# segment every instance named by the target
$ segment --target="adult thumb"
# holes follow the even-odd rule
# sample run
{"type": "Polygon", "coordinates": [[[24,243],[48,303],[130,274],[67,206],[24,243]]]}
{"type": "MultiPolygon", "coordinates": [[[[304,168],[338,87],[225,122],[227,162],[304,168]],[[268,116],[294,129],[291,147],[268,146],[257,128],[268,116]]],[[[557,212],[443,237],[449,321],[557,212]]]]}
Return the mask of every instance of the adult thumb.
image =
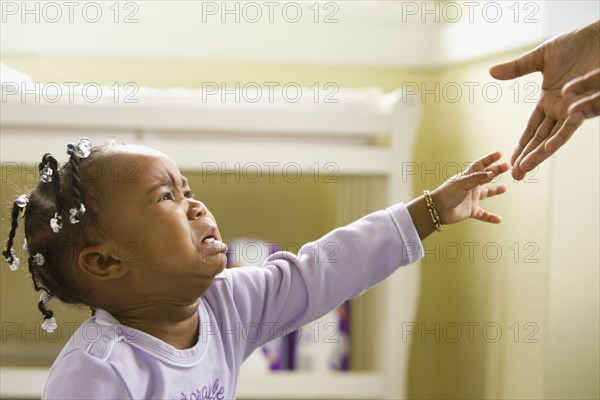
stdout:
{"type": "Polygon", "coordinates": [[[523,76],[541,70],[540,64],[537,60],[539,56],[539,47],[526,53],[511,61],[492,66],[489,70],[490,75],[494,78],[500,80],[508,80],[523,76]]]}

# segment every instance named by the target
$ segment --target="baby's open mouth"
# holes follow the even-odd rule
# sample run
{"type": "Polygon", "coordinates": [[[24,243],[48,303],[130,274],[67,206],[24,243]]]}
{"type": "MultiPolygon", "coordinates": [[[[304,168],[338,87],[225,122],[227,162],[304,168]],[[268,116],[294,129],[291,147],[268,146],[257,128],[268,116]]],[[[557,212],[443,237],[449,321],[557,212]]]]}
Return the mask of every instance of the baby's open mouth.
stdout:
{"type": "Polygon", "coordinates": [[[211,255],[219,253],[226,253],[228,249],[226,244],[219,240],[219,238],[213,235],[209,235],[204,238],[199,244],[198,249],[203,252],[207,255],[211,255]]]}
{"type": "Polygon", "coordinates": [[[202,240],[202,243],[206,243],[207,244],[213,243],[215,241],[215,237],[211,235],[209,236],[208,236],[202,240]]]}

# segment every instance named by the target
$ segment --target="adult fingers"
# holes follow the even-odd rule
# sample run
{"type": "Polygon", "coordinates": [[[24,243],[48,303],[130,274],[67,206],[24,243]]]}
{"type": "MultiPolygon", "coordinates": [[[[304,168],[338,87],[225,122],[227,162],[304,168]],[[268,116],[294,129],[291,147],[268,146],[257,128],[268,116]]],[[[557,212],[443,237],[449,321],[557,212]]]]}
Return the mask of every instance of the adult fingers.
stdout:
{"type": "Polygon", "coordinates": [[[600,67],[591,71],[580,77],[574,79],[568,82],[562,89],[562,96],[568,99],[574,98],[578,96],[590,94],[600,91],[600,67]]]}
{"type": "MultiPolygon", "coordinates": [[[[530,140],[524,148],[520,156],[521,160],[531,152],[535,150],[550,136],[553,131],[555,132],[558,131],[558,126],[555,131],[557,121],[547,116],[540,125],[537,130],[535,134],[530,140]]],[[[519,163],[519,160],[516,161],[519,163]]]]}
{"type": "Polygon", "coordinates": [[[588,118],[592,118],[596,116],[600,115],[600,91],[589,96],[579,100],[570,106],[568,111],[569,115],[573,117],[577,121],[583,122],[584,119],[588,118]]]}
{"type": "Polygon", "coordinates": [[[575,119],[568,117],[558,128],[557,133],[552,132],[550,136],[546,141],[520,161],[519,166],[520,172],[523,176],[528,172],[535,168],[552,155],[563,145],[568,141],[581,122],[578,123],[575,119]]]}
{"type": "Polygon", "coordinates": [[[521,180],[526,174],[528,172],[532,170],[538,166],[544,161],[551,156],[555,152],[550,152],[545,149],[545,143],[530,153],[525,157],[521,161],[519,165],[520,174],[519,176],[521,180]]]}
{"type": "Polygon", "coordinates": [[[538,107],[536,107],[530,117],[525,130],[522,134],[516,147],[513,151],[511,158],[511,163],[513,166],[522,154],[523,150],[527,145],[538,130],[539,126],[542,124],[546,117],[544,112],[538,107]]]}
{"type": "Polygon", "coordinates": [[[557,133],[554,135],[545,143],[544,148],[545,152],[550,155],[557,151],[561,147],[570,139],[575,131],[582,123],[584,119],[578,118],[572,118],[570,115],[564,122],[557,133]]]}
{"type": "Polygon", "coordinates": [[[524,178],[526,172],[530,170],[538,164],[531,166],[523,161],[527,160],[531,160],[532,158],[539,157],[539,155],[529,157],[531,153],[539,153],[544,151],[544,145],[547,138],[558,131],[560,126],[557,126],[556,121],[550,118],[545,118],[541,125],[539,127],[535,134],[521,152],[521,154],[513,164],[514,166],[512,174],[515,179],[519,180],[524,178]]]}

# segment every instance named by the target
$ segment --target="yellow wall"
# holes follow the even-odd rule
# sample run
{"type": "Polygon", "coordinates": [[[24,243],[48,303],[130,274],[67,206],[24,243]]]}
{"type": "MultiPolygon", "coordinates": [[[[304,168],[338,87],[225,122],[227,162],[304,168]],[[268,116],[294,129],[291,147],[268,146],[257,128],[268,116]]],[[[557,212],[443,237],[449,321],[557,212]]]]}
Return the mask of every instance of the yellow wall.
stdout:
{"type": "MultiPolygon", "coordinates": [[[[487,209],[504,217],[502,225],[496,226],[471,221],[446,228],[444,233],[424,242],[428,253],[423,263],[422,295],[418,315],[419,322],[429,329],[434,329],[439,324],[440,342],[436,344],[434,335],[427,335],[414,342],[412,356],[410,396],[414,398],[502,398],[508,389],[519,398],[535,398],[543,395],[541,377],[540,344],[518,343],[520,358],[514,362],[510,361],[510,368],[529,371],[522,379],[504,383],[505,359],[513,344],[513,323],[518,322],[522,336],[524,323],[532,322],[542,331],[535,337],[541,339],[545,329],[543,302],[548,248],[545,222],[549,213],[547,201],[549,165],[537,173],[538,183],[514,183],[507,175],[500,180],[510,187],[504,198],[491,199],[484,204],[487,209]],[[537,263],[524,264],[525,245],[531,241],[541,249],[536,255],[537,263]],[[506,275],[514,271],[518,275],[508,284],[506,275]],[[458,325],[462,336],[457,340],[458,325]],[[520,248],[518,257],[514,243],[520,248]]],[[[508,159],[533,105],[516,103],[507,84],[489,85],[489,92],[484,91],[484,86],[493,80],[487,75],[487,67],[502,59],[489,59],[442,70],[437,77],[441,88],[462,88],[462,97],[455,103],[456,92],[447,92],[438,102],[428,102],[435,120],[431,141],[425,141],[417,151],[417,160],[428,160],[430,170],[438,170],[445,180],[444,171],[451,173],[454,169],[444,166],[467,163],[490,151],[501,150],[508,159]],[[503,91],[496,103],[493,87],[500,87],[503,91]],[[474,89],[469,99],[469,83],[480,83],[474,89]]],[[[418,189],[436,186],[436,177],[428,174],[415,182],[418,189]]]]}
{"type": "MultiPolygon", "coordinates": [[[[500,226],[491,226],[473,221],[446,228],[444,233],[426,240],[425,247],[437,253],[427,254],[423,264],[423,277],[418,319],[428,329],[435,330],[435,322],[440,323],[440,344],[432,333],[412,343],[410,398],[599,398],[599,357],[598,200],[599,182],[598,151],[599,122],[595,119],[586,123],[556,157],[545,163],[523,182],[516,182],[507,175],[501,180],[509,186],[504,198],[486,200],[486,208],[505,217],[500,226]],[[454,323],[462,326],[462,339],[454,343],[454,323]],[[468,339],[468,323],[477,323],[472,344],[468,339]],[[502,335],[495,341],[496,326],[502,328],[502,335]],[[482,327],[490,323],[487,337],[483,336],[482,327]],[[471,263],[469,248],[475,248],[471,263]],[[495,249],[501,249],[502,255],[496,256],[495,249]],[[463,250],[457,257],[456,248],[463,250]],[[482,252],[486,245],[490,253],[482,252]]],[[[436,161],[443,163],[470,161],[490,150],[501,150],[508,159],[535,104],[528,99],[533,84],[539,88],[540,78],[535,76],[499,84],[502,94],[496,103],[490,88],[488,100],[476,89],[473,102],[465,95],[455,104],[453,92],[437,103],[429,96],[427,104],[429,114],[434,116],[433,130],[426,133],[417,150],[416,160],[426,160],[432,170],[436,161]]],[[[458,85],[466,89],[469,82],[479,82],[481,87],[492,81],[487,74],[488,66],[511,58],[515,53],[445,69],[436,76],[441,85],[458,85]]],[[[435,176],[428,175],[414,182],[417,190],[435,186],[435,176]]]]}
{"type": "MultiPolygon", "coordinates": [[[[580,398],[600,398],[598,383],[598,181],[598,119],[587,122],[557,157],[546,163],[524,182],[515,183],[508,175],[502,179],[510,189],[504,197],[486,201],[486,208],[505,217],[500,227],[471,221],[447,228],[426,241],[427,254],[422,267],[422,288],[417,321],[408,321],[420,327],[439,332],[439,344],[434,333],[413,336],[410,366],[409,397],[414,398],[560,398],[576,392],[580,398]],[[461,328],[463,336],[453,343],[457,326],[461,328]],[[473,326],[473,338],[469,338],[469,326],[473,326]],[[499,326],[502,335],[495,338],[499,326]]],[[[492,86],[485,94],[482,87],[488,82],[487,67],[516,53],[432,71],[417,71],[395,68],[205,63],[184,61],[116,60],[4,56],[3,62],[42,81],[75,81],[105,84],[134,82],[139,85],[200,87],[203,82],[294,82],[304,85],[333,82],[342,87],[377,86],[389,90],[415,83],[435,92],[424,97],[424,113],[414,157],[420,170],[414,177],[415,193],[436,186],[459,166],[497,148],[508,158],[535,104],[525,101],[532,88],[527,82],[539,83],[538,76],[499,84],[502,93],[496,103],[492,86]],[[462,98],[457,102],[453,88],[462,90],[462,98]],[[472,102],[469,98],[469,86],[474,87],[472,102]]],[[[333,186],[317,189],[307,182],[302,185],[267,187],[248,185],[248,195],[285,189],[268,208],[278,218],[290,218],[291,227],[275,233],[286,240],[301,242],[330,228],[336,190],[333,186]],[[310,210],[317,210],[309,230],[301,233],[293,229],[296,191],[306,191],[310,210]]],[[[17,281],[2,267],[2,321],[21,321],[25,312],[27,325],[38,321],[33,295],[25,275],[17,281]]],[[[225,232],[245,233],[236,222],[240,215],[228,214],[233,206],[243,206],[249,214],[259,206],[235,197],[231,190],[214,182],[207,194],[225,232]]],[[[2,204],[14,196],[13,185],[2,184],[2,204]]],[[[257,223],[251,215],[244,214],[248,225],[257,223]]],[[[8,228],[4,219],[2,226],[3,241],[8,228]]]]}
{"type": "Polygon", "coordinates": [[[600,230],[597,225],[600,219],[599,178],[600,165],[598,155],[600,144],[600,122],[597,118],[587,123],[558,158],[554,169],[553,208],[551,228],[551,264],[549,280],[548,326],[549,336],[545,344],[546,354],[545,389],[555,398],[600,398],[600,351],[599,347],[600,327],[599,291],[600,273],[600,230]]]}

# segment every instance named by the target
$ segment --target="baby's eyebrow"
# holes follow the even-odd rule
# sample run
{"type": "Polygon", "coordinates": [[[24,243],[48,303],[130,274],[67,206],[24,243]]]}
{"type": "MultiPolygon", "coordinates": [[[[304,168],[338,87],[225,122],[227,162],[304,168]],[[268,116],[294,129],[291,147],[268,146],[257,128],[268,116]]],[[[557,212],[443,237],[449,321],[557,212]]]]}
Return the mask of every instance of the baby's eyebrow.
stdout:
{"type": "Polygon", "coordinates": [[[155,190],[161,187],[166,186],[172,189],[173,183],[170,177],[167,177],[154,185],[147,191],[145,195],[147,195],[154,191],[155,190]]]}
{"type": "MultiPolygon", "coordinates": [[[[162,180],[154,185],[147,191],[145,195],[147,195],[159,188],[165,186],[171,188],[173,187],[173,180],[169,177],[167,177],[162,180]]],[[[183,188],[188,186],[188,180],[185,176],[181,176],[181,187],[183,188]]]]}

